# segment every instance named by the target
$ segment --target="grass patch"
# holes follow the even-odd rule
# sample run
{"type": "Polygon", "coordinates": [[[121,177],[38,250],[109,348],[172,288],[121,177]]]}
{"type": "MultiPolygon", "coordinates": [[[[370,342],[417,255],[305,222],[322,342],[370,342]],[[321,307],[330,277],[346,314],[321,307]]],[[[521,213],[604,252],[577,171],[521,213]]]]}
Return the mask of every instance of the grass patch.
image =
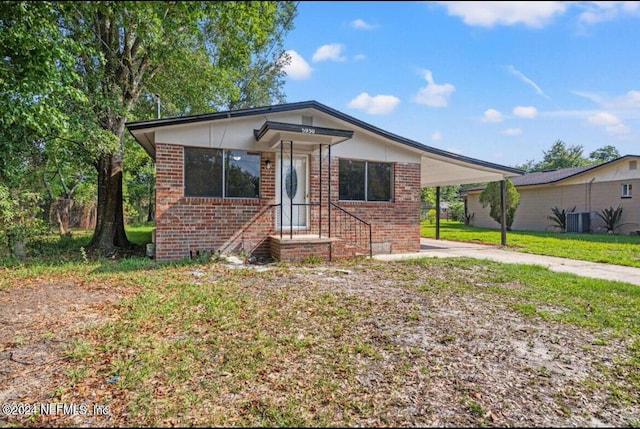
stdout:
{"type": "Polygon", "coordinates": [[[502,264],[488,260],[479,261],[471,258],[439,259],[425,257],[403,262],[407,264],[422,264],[448,270],[449,280],[445,282],[431,278],[427,285],[420,286],[422,290],[427,290],[437,284],[439,288],[451,288],[451,290],[483,292],[503,296],[510,297],[511,307],[522,314],[528,316],[534,315],[565,323],[602,330],[612,330],[622,336],[640,334],[640,314],[637,310],[640,306],[640,287],[632,284],[582,277],[566,273],[555,273],[542,266],[522,264],[502,264]],[[545,307],[556,311],[544,310],[545,307]]]}
{"type": "MultiPolygon", "coordinates": [[[[126,276],[143,285],[141,292],[118,305],[119,318],[87,333],[93,348],[82,342],[75,342],[69,353],[79,370],[67,372],[70,387],[60,399],[70,401],[79,384],[119,376],[114,395],[131,399],[113,408],[126,413],[129,424],[148,426],[186,425],[229,426],[273,426],[296,427],[342,425],[350,421],[353,425],[365,414],[377,410],[366,386],[360,385],[359,378],[369,365],[376,365],[388,351],[380,348],[382,339],[373,339],[361,330],[368,320],[380,311],[381,302],[347,293],[327,292],[298,277],[289,267],[275,265],[269,271],[258,272],[249,268],[236,268],[215,263],[207,265],[163,266],[155,270],[127,272],[126,276]],[[97,372],[94,377],[87,377],[87,366],[97,372]],[[347,385],[350,393],[342,400],[347,385]],[[334,410],[343,408],[339,417],[334,410]]],[[[397,364],[389,372],[391,385],[400,388],[411,367],[412,352],[395,350],[397,364]]],[[[114,278],[114,270],[99,275],[114,278]]]]}
{"type": "MultiPolygon", "coordinates": [[[[469,294],[483,294],[488,302],[501,302],[526,317],[538,317],[549,321],[568,324],[593,331],[605,338],[636,338],[628,348],[631,356],[627,359],[614,359],[614,364],[610,367],[603,366],[600,370],[609,375],[612,381],[606,384],[613,397],[626,404],[640,404],[640,340],[636,339],[640,336],[640,287],[632,284],[587,278],[567,273],[555,273],[541,266],[518,264],[501,264],[496,262],[466,258],[447,259],[419,258],[399,263],[414,265],[436,266],[445,271],[451,280],[428,279],[432,287],[420,286],[419,290],[432,292],[438,288],[469,294]],[[474,274],[460,278],[460,268],[474,274]],[[459,263],[458,268],[448,270],[459,263]],[[617,380],[626,380],[622,385],[617,380]]],[[[593,345],[607,343],[600,337],[593,345]]]]}
{"type": "MultiPolygon", "coordinates": [[[[611,234],[578,234],[554,232],[524,231],[507,231],[507,247],[511,250],[534,254],[563,257],[573,259],[629,266],[640,267],[640,236],[634,236],[611,234]]],[[[482,228],[465,225],[459,222],[442,220],[440,224],[440,238],[448,240],[471,242],[499,245],[501,241],[501,230],[482,228]]],[[[421,236],[435,238],[435,225],[423,220],[420,227],[421,236]]]]}
{"type": "MultiPolygon", "coordinates": [[[[392,262],[365,260],[324,263],[311,258],[299,264],[272,264],[263,271],[254,268],[229,266],[221,262],[187,261],[160,265],[145,257],[116,260],[83,258],[78,247],[51,257],[1,269],[0,286],[31,285],[35,288],[44,281],[87,284],[86,294],[94,288],[131,288],[123,300],[108,306],[109,321],[77,333],[64,351],[65,361],[50,401],[68,403],[100,401],[111,409],[109,425],[120,426],[296,427],[327,426],[430,426],[435,420],[454,427],[488,423],[489,407],[469,392],[482,390],[497,391],[481,377],[466,379],[459,374],[473,374],[472,361],[446,360],[476,339],[471,325],[455,330],[456,323],[434,324],[443,309],[452,319],[484,317],[468,306],[479,301],[475,309],[488,307],[497,312],[514,310],[515,317],[590,331],[603,343],[583,345],[603,348],[619,339],[640,337],[640,288],[634,285],[584,278],[531,265],[508,265],[465,258],[425,258],[392,262]],[[431,395],[442,394],[433,403],[448,404],[446,415],[430,408],[431,395]],[[433,386],[459,386],[451,392],[433,386]]],[[[591,388],[605,386],[610,392],[609,402],[598,404],[610,410],[640,404],[640,340],[630,341],[628,353],[601,366],[591,388]]],[[[533,414],[491,424],[506,426],[540,423],[533,414]]],[[[585,412],[567,401],[561,413],[581,417],[585,412]]],[[[575,388],[588,397],[584,380],[575,380],[575,388]]],[[[51,337],[51,329],[36,338],[51,337]]],[[[15,339],[27,346],[30,338],[15,339]]]]}
{"type": "Polygon", "coordinates": [[[125,228],[126,235],[130,242],[139,245],[144,245],[152,242],[152,232],[155,227],[155,222],[146,223],[137,225],[127,225],[125,228]]]}

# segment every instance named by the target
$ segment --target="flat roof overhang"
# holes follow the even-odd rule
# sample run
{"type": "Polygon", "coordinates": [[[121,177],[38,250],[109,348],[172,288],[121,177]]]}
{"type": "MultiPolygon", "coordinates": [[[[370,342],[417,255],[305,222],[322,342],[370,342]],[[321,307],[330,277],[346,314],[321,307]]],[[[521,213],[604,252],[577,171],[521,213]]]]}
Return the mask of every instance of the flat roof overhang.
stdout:
{"type": "Polygon", "coordinates": [[[484,162],[470,162],[464,159],[456,159],[449,157],[440,157],[432,155],[430,156],[421,156],[421,187],[430,187],[469,184],[476,183],[484,183],[503,180],[507,177],[517,176],[523,173],[519,170],[484,162]]]}
{"type": "Polygon", "coordinates": [[[352,138],[354,132],[350,130],[337,129],[295,124],[272,121],[266,121],[259,130],[254,130],[254,136],[257,142],[265,142],[271,149],[275,149],[283,141],[294,141],[297,147],[304,146],[311,147],[318,144],[331,145],[337,144],[352,138]]]}

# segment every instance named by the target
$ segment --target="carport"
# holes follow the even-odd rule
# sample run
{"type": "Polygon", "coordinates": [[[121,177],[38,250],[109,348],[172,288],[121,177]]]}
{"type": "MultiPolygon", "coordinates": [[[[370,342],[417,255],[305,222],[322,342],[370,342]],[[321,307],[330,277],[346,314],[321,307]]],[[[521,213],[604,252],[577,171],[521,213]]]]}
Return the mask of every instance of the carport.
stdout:
{"type": "MultiPolygon", "coordinates": [[[[421,163],[421,187],[436,187],[436,213],[440,214],[440,186],[446,186],[500,181],[501,197],[501,245],[506,246],[506,212],[505,179],[511,177],[525,174],[522,170],[467,157],[429,147],[428,150],[429,156],[422,156],[421,163]]],[[[436,240],[440,239],[440,217],[436,214],[436,240]]]]}

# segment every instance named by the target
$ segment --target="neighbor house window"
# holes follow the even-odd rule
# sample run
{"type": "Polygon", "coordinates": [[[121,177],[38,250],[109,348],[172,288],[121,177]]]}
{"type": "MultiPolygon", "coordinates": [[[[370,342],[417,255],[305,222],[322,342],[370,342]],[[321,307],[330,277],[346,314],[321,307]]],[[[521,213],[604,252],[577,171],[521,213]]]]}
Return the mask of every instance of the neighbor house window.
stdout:
{"type": "Polygon", "coordinates": [[[234,197],[259,198],[260,154],[243,151],[203,148],[185,147],[184,152],[184,168],[185,196],[198,197],[234,197]]]}
{"type": "Polygon", "coordinates": [[[631,198],[632,196],[632,185],[630,184],[622,184],[621,187],[621,197],[624,198],[631,198]]]}
{"type": "Polygon", "coordinates": [[[369,201],[391,201],[391,164],[382,162],[360,161],[345,159],[339,159],[339,200],[346,200],[369,201]]]}

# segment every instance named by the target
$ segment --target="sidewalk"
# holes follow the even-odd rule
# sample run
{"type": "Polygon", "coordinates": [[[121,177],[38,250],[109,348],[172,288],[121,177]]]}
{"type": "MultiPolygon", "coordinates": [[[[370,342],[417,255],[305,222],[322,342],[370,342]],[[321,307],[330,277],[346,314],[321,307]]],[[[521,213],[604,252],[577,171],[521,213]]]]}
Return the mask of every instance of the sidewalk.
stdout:
{"type": "Polygon", "coordinates": [[[552,271],[573,273],[577,275],[602,279],[625,282],[640,285],[640,268],[575,260],[558,257],[536,255],[502,249],[498,246],[468,243],[445,240],[438,240],[427,238],[421,238],[421,252],[402,254],[384,254],[374,255],[374,258],[382,260],[394,260],[421,257],[436,257],[440,258],[457,257],[467,257],[479,259],[486,259],[506,263],[531,264],[544,266],[552,271]]]}

